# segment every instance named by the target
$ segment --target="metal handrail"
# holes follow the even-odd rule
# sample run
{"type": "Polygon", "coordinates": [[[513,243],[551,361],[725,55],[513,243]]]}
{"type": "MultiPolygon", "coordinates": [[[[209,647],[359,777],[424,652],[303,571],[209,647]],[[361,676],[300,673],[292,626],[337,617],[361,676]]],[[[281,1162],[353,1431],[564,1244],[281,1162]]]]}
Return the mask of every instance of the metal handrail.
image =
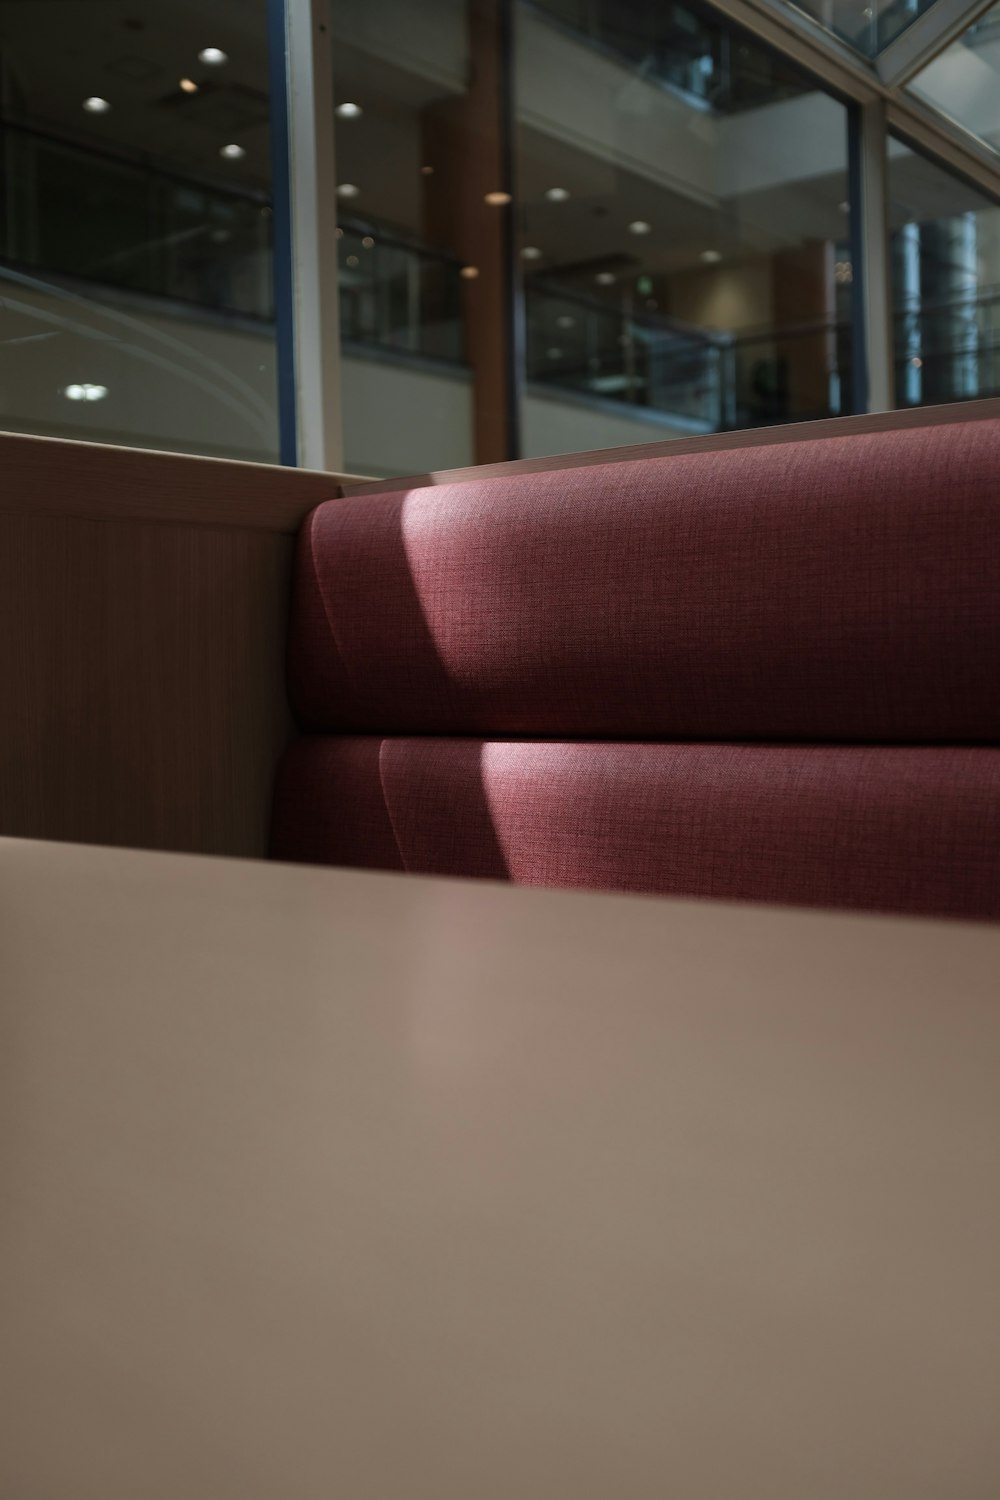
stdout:
{"type": "Polygon", "coordinates": [[[217,179],[180,171],[154,163],[146,152],[130,153],[126,150],[115,150],[106,144],[92,145],[48,127],[24,124],[0,113],[0,135],[5,132],[39,140],[85,156],[110,162],[117,166],[130,168],[144,175],[184,187],[197,187],[222,197],[228,197],[253,203],[258,206],[271,206],[271,196],[268,191],[243,184],[224,183],[217,179]]]}
{"type": "Polygon", "coordinates": [[[386,227],[378,222],[340,214],[338,218],[338,227],[344,231],[345,236],[349,234],[361,239],[370,235],[376,238],[378,246],[402,250],[424,260],[438,262],[459,272],[464,263],[460,258],[445,250],[430,247],[407,237],[400,230],[386,227]]]}

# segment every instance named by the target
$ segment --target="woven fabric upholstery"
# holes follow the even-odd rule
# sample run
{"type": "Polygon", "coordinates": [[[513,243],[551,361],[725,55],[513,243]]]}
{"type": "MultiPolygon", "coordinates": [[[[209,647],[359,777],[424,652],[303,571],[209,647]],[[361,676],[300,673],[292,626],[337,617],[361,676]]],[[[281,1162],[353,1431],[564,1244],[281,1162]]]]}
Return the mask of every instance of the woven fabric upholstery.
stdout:
{"type": "Polygon", "coordinates": [[[980,748],[710,744],[486,742],[467,739],[314,737],[303,738],[288,752],[277,783],[273,853],[283,859],[461,876],[507,877],[521,883],[981,918],[1000,918],[1000,750],[980,748]]]}
{"type": "Polygon", "coordinates": [[[316,509],[302,531],[297,557],[289,654],[290,694],[301,724],[312,731],[529,737],[996,743],[1000,738],[1000,424],[991,420],[495,478],[329,502],[316,509]]]}

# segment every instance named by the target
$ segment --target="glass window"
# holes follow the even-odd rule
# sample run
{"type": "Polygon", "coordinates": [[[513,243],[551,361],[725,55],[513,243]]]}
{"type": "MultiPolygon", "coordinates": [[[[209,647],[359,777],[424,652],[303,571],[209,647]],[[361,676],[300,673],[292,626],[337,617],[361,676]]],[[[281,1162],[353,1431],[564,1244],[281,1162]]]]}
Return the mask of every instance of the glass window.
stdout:
{"type": "Polygon", "coordinates": [[[504,206],[483,201],[488,192],[501,190],[501,102],[498,89],[499,41],[495,7],[446,0],[332,0],[343,409],[346,469],[376,475],[406,474],[508,456],[502,387],[511,355],[506,336],[507,273],[504,258],[504,206]]]}
{"type": "Polygon", "coordinates": [[[888,163],[895,341],[896,401],[898,406],[919,406],[1000,394],[1000,206],[902,142],[890,136],[888,163]]]}
{"type": "Polygon", "coordinates": [[[994,150],[1000,150],[1000,3],[966,29],[962,36],[926,66],[910,84],[911,90],[929,104],[973,133],[994,150]]]}
{"type": "Polygon", "coordinates": [[[516,85],[519,260],[523,276],[528,384],[522,407],[523,449],[531,455],[835,415],[852,411],[852,272],[848,188],[848,110],[778,58],[698,4],[664,5],[658,0],[522,0],[517,6],[516,85]]]}
{"type": "Polygon", "coordinates": [[[696,4],[662,6],[659,0],[552,0],[514,5],[511,36],[502,0],[332,0],[345,465],[358,473],[404,474],[499,459],[836,414],[853,409],[851,343],[852,279],[847,173],[847,110],[783,61],[696,4]]]}
{"type": "Polygon", "coordinates": [[[136,0],[126,8],[88,0],[0,0],[0,143],[3,169],[0,229],[0,424],[10,429],[262,460],[277,459],[277,433],[271,249],[270,161],[265,0],[225,6],[215,0],[136,0]]]}
{"type": "Polygon", "coordinates": [[[866,56],[873,57],[903,32],[908,25],[931,7],[935,0],[797,0],[797,7],[819,22],[834,34],[866,56]]]}

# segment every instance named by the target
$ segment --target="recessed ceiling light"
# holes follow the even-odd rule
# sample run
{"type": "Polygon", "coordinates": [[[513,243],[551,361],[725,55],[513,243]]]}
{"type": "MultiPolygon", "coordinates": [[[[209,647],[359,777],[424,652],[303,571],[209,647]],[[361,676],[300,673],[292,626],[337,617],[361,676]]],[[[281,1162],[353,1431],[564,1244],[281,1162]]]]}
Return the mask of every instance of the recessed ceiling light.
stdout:
{"type": "Polygon", "coordinates": [[[557,326],[562,329],[569,329],[575,327],[575,319],[570,315],[562,315],[557,318],[557,326]]]}
{"type": "Polygon", "coordinates": [[[356,102],[346,101],[335,107],[335,113],[339,118],[350,119],[361,117],[362,109],[356,102]]]}
{"type": "Polygon", "coordinates": [[[357,267],[359,264],[359,256],[352,254],[347,257],[346,263],[348,267],[357,267]]]}
{"type": "Polygon", "coordinates": [[[628,226],[629,232],[638,235],[648,234],[651,230],[651,226],[647,221],[637,220],[631,222],[628,226]]]}
{"type": "Polygon", "coordinates": [[[503,206],[508,204],[512,201],[510,193],[500,190],[487,192],[484,196],[484,202],[491,206],[503,206]]]}
{"type": "Polygon", "coordinates": [[[228,60],[228,56],[223,50],[216,47],[206,47],[200,51],[198,55],[201,62],[207,65],[214,66],[220,66],[225,64],[228,60]]]}
{"type": "Polygon", "coordinates": [[[850,213],[850,205],[849,201],[845,200],[840,202],[838,206],[841,212],[846,213],[850,213]]]}
{"type": "Polygon", "coordinates": [[[466,265],[461,268],[460,274],[462,278],[469,280],[478,278],[480,273],[478,267],[471,265],[466,265]]]}
{"type": "Polygon", "coordinates": [[[199,85],[192,79],[186,77],[179,80],[179,88],[185,93],[192,94],[198,91],[199,85]]]}
{"type": "Polygon", "coordinates": [[[336,191],[337,195],[346,199],[352,199],[358,197],[360,193],[360,189],[355,185],[351,183],[342,183],[337,186],[336,191]]]}
{"type": "Polygon", "coordinates": [[[433,175],[434,171],[434,167],[429,165],[425,165],[421,167],[421,173],[426,176],[433,175]]]}
{"type": "Polygon", "coordinates": [[[64,388],[64,396],[73,401],[79,401],[94,402],[103,399],[108,393],[107,387],[101,384],[85,383],[74,383],[64,388]]]}
{"type": "Polygon", "coordinates": [[[339,239],[343,238],[344,232],[343,227],[337,226],[335,230],[335,237],[339,239]]]}
{"type": "Polygon", "coordinates": [[[551,360],[556,360],[562,358],[563,352],[559,347],[550,347],[547,351],[547,358],[551,360]]]}
{"type": "Polygon", "coordinates": [[[245,156],[246,152],[244,147],[236,143],[230,143],[220,148],[220,155],[224,158],[234,160],[239,159],[245,156]]]}
{"type": "Polygon", "coordinates": [[[548,201],[555,202],[562,202],[567,200],[570,196],[569,191],[565,188],[556,186],[550,188],[545,192],[545,196],[548,201]]]}
{"type": "Polygon", "coordinates": [[[614,284],[616,280],[615,274],[608,271],[604,271],[596,274],[595,281],[598,285],[606,286],[614,284]]]}
{"type": "Polygon", "coordinates": [[[700,254],[701,261],[707,264],[711,264],[718,263],[722,257],[720,251],[713,249],[707,249],[700,254]]]}
{"type": "Polygon", "coordinates": [[[538,247],[534,246],[524,246],[521,251],[521,255],[523,259],[531,261],[541,259],[543,251],[538,247]]]}
{"type": "Polygon", "coordinates": [[[362,240],[363,247],[367,249],[373,248],[375,244],[375,239],[371,236],[365,236],[362,240]]]}
{"type": "Polygon", "coordinates": [[[98,114],[102,114],[108,112],[111,108],[110,102],[106,99],[98,96],[92,96],[87,98],[83,102],[83,108],[88,112],[98,114]]]}

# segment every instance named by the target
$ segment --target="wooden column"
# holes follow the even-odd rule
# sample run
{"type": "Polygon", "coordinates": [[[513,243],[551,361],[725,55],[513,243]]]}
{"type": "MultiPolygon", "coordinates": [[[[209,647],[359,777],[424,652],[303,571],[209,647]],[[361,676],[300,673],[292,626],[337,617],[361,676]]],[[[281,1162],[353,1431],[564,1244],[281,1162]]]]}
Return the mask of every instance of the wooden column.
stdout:
{"type": "Polygon", "coordinates": [[[463,96],[430,106],[423,117],[426,177],[426,229],[431,242],[449,247],[463,262],[462,296],[467,357],[474,379],[474,444],[477,463],[498,462],[515,456],[517,418],[511,280],[512,204],[487,203],[487,194],[513,194],[509,136],[509,59],[506,39],[508,0],[467,0],[469,86],[463,96]]]}
{"type": "Polygon", "coordinates": [[[826,241],[811,241],[795,248],[775,254],[772,263],[773,287],[773,321],[777,329],[807,325],[815,328],[814,332],[776,340],[776,354],[786,370],[789,402],[788,416],[822,417],[827,410],[829,395],[829,374],[835,355],[835,335],[834,246],[826,241]]]}

